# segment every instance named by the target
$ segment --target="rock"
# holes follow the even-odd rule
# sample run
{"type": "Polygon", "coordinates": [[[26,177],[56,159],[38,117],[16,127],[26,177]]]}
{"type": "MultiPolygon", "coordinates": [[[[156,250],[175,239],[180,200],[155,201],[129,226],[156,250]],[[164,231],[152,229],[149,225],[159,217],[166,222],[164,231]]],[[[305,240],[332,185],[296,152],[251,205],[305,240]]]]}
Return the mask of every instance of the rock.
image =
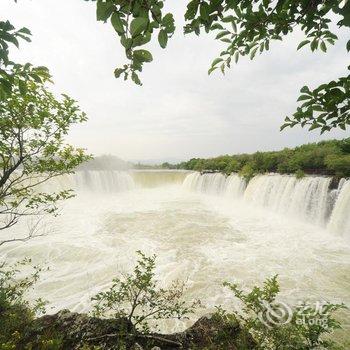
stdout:
{"type": "Polygon", "coordinates": [[[212,315],[203,316],[189,328],[183,332],[171,334],[142,334],[137,332],[129,321],[125,318],[115,319],[101,319],[83,314],[74,313],[67,310],[63,310],[54,315],[47,315],[33,321],[29,330],[23,339],[23,344],[32,343],[33,349],[39,348],[38,344],[41,342],[43,335],[57,336],[61,341],[63,350],[89,349],[95,347],[101,350],[117,350],[121,349],[134,350],[163,350],[192,349],[225,350],[236,350],[237,340],[242,344],[242,338],[245,345],[244,349],[248,350],[254,348],[254,343],[249,335],[243,332],[237,322],[224,320],[216,314],[212,315]]]}
{"type": "MultiPolygon", "coordinates": [[[[30,341],[35,343],[40,341],[40,337],[44,334],[56,334],[61,336],[63,349],[71,350],[80,348],[84,345],[99,345],[101,349],[119,349],[120,347],[116,344],[120,334],[128,334],[133,332],[133,326],[128,320],[123,318],[117,319],[102,319],[89,316],[85,314],[74,313],[67,310],[62,310],[56,314],[44,316],[33,321],[31,326],[31,330],[25,338],[26,341],[30,341]]],[[[126,344],[129,340],[124,336],[126,344]]]]}

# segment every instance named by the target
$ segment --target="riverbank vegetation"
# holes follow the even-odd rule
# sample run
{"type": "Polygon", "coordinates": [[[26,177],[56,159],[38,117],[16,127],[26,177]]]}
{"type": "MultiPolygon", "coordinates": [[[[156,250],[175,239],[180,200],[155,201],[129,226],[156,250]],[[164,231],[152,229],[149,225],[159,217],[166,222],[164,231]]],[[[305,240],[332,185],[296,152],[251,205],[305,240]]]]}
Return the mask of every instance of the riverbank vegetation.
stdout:
{"type": "Polygon", "coordinates": [[[26,299],[26,292],[33,287],[39,278],[41,268],[35,267],[25,278],[19,266],[30,268],[30,261],[26,260],[18,265],[10,267],[2,265],[0,271],[0,350],[21,349],[59,350],[70,349],[151,349],[155,346],[165,349],[232,349],[241,350],[258,349],[265,350],[288,349],[300,350],[325,349],[342,349],[341,345],[335,343],[327,336],[342,327],[334,315],[346,306],[328,302],[321,304],[302,303],[294,308],[278,301],[279,285],[276,276],[266,280],[262,287],[258,286],[247,292],[239,288],[237,284],[225,282],[223,287],[230,289],[243,306],[240,311],[226,310],[220,306],[209,316],[203,317],[187,330],[181,333],[169,334],[154,333],[159,321],[172,318],[183,319],[193,313],[200,304],[198,301],[188,302],[184,301],[184,289],[182,283],[174,282],[169,289],[160,286],[155,277],[155,256],[149,257],[138,251],[139,258],[132,273],[116,277],[109,288],[93,297],[94,311],[92,316],[71,313],[67,310],[52,316],[37,317],[44,312],[44,302],[40,299],[31,304],[26,299]],[[112,315],[113,319],[94,318],[112,315]]]}
{"type": "Polygon", "coordinates": [[[316,174],[329,175],[341,178],[350,176],[350,138],[340,140],[336,140],[324,141],[302,145],[294,148],[286,148],[280,151],[258,152],[251,154],[225,155],[217,157],[205,159],[201,158],[194,158],[188,161],[174,165],[173,168],[199,171],[219,171],[228,174],[235,172],[240,173],[243,177],[248,178],[258,173],[275,172],[283,174],[296,174],[299,178],[306,174],[316,174]]]}

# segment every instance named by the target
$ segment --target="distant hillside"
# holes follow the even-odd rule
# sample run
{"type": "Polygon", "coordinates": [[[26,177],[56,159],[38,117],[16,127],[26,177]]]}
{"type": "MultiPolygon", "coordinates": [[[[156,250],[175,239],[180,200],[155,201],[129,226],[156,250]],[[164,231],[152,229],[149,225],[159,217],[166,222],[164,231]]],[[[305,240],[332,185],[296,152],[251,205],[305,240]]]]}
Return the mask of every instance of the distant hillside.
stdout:
{"type": "Polygon", "coordinates": [[[127,170],[131,168],[132,168],[132,164],[121,159],[116,156],[110,155],[101,155],[103,156],[99,156],[95,157],[91,160],[82,164],[82,165],[78,167],[78,170],[127,170]]]}

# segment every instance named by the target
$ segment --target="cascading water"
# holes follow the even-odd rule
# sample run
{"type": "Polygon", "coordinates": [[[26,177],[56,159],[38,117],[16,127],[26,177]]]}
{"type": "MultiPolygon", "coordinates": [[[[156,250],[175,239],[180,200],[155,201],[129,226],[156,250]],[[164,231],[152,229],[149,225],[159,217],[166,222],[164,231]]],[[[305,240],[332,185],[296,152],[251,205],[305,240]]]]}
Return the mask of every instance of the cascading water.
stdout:
{"type": "Polygon", "coordinates": [[[326,219],[327,207],[328,191],[331,179],[324,177],[306,177],[299,179],[293,176],[273,174],[267,175],[259,175],[254,177],[249,183],[244,195],[244,199],[251,203],[256,204],[265,208],[273,210],[275,212],[299,218],[312,223],[323,225],[326,219]]]}
{"type": "Polygon", "coordinates": [[[188,174],[188,171],[176,170],[132,170],[130,174],[136,186],[140,188],[153,188],[162,186],[173,185],[181,185],[188,174]]]}
{"type": "Polygon", "coordinates": [[[232,174],[227,177],[220,173],[204,173],[194,172],[189,174],[185,171],[124,171],[102,170],[83,170],[71,175],[65,175],[51,180],[40,187],[41,190],[51,192],[71,188],[79,192],[113,193],[127,191],[137,188],[152,188],[169,185],[181,185],[185,189],[206,194],[222,196],[233,199],[243,198],[245,202],[265,208],[274,212],[303,220],[317,225],[324,226],[329,218],[328,229],[332,232],[350,234],[350,181],[344,179],[340,181],[337,189],[329,191],[331,178],[327,177],[308,176],[300,179],[290,175],[271,174],[254,176],[247,186],[245,180],[237,174],[232,174]]]}
{"type": "Polygon", "coordinates": [[[170,185],[181,185],[188,174],[188,171],[178,171],[174,170],[170,171],[164,170],[134,170],[126,171],[104,170],[82,170],[70,175],[65,175],[52,179],[40,187],[41,190],[50,192],[67,189],[73,189],[80,192],[89,191],[104,193],[109,192],[122,192],[137,188],[152,188],[170,185]]]}
{"type": "Polygon", "coordinates": [[[338,189],[339,193],[328,225],[328,229],[330,232],[334,232],[339,234],[343,234],[349,236],[350,234],[350,180],[340,182],[338,189]]]}
{"type": "Polygon", "coordinates": [[[238,198],[242,196],[246,188],[246,182],[243,178],[236,174],[232,174],[226,178],[225,190],[224,191],[225,196],[229,197],[230,198],[238,198]]]}
{"type": "Polygon", "coordinates": [[[350,182],[343,179],[339,182],[338,189],[330,191],[331,178],[318,176],[308,176],[298,180],[295,176],[275,174],[258,175],[251,179],[251,180],[246,188],[246,182],[243,178],[236,174],[232,174],[227,177],[219,173],[208,173],[202,174],[195,172],[188,175],[183,183],[183,188],[192,191],[201,192],[207,194],[221,195],[233,199],[237,199],[243,196],[243,200],[248,204],[252,204],[272,211],[287,216],[299,219],[321,226],[325,226],[330,216],[332,216],[327,228],[332,232],[341,232],[348,235],[350,228],[350,182]]]}
{"type": "MultiPolygon", "coordinates": [[[[148,255],[157,254],[156,278],[165,286],[170,285],[173,280],[188,280],[185,296],[189,300],[199,298],[206,307],[198,310],[192,321],[220,305],[229,310],[237,306],[231,293],[226,293],[222,286],[223,281],[234,281],[248,287],[259,284],[268,277],[279,274],[282,301],[292,305],[306,298],[313,300],[328,300],[350,304],[350,256],[348,252],[348,242],[341,236],[350,233],[350,181],[342,181],[333,193],[333,201],[329,201],[330,193],[330,179],[323,177],[307,177],[300,179],[285,175],[260,175],[254,178],[246,186],[246,181],[235,173],[227,177],[220,173],[205,174],[174,171],[93,171],[89,170],[53,179],[47,186],[48,192],[71,187],[76,190],[77,196],[63,203],[58,217],[45,219],[42,226],[44,235],[23,243],[15,242],[0,247],[0,258],[5,257],[10,264],[29,256],[35,264],[49,267],[50,271],[43,271],[42,278],[31,296],[33,300],[41,297],[50,302],[48,312],[54,312],[66,308],[80,312],[91,311],[91,297],[107,287],[113,278],[118,277],[120,273],[132,271],[136,258],[135,251],[140,250],[148,255]],[[323,224],[334,205],[327,232],[319,226],[306,224],[299,218],[315,224],[323,224]],[[277,212],[284,215],[268,215],[268,211],[277,212]],[[340,237],[332,235],[338,232],[340,237]]],[[[10,239],[22,234],[24,238],[31,223],[23,220],[0,239],[10,239]]],[[[184,328],[184,323],[177,322],[160,324],[162,331],[178,331],[184,328]]]]}
{"type": "Polygon", "coordinates": [[[206,194],[224,195],[229,197],[236,198],[240,197],[242,195],[245,188],[245,183],[244,179],[235,174],[233,174],[227,177],[220,173],[210,174],[212,173],[199,174],[201,173],[193,173],[188,175],[183,183],[183,187],[188,190],[205,193],[206,194]]]}
{"type": "Polygon", "coordinates": [[[105,193],[127,191],[133,189],[135,186],[134,181],[130,174],[126,171],[102,170],[84,170],[82,171],[78,171],[74,174],[69,175],[65,175],[52,179],[40,187],[41,190],[50,192],[67,189],[73,189],[79,192],[89,191],[105,193]]]}

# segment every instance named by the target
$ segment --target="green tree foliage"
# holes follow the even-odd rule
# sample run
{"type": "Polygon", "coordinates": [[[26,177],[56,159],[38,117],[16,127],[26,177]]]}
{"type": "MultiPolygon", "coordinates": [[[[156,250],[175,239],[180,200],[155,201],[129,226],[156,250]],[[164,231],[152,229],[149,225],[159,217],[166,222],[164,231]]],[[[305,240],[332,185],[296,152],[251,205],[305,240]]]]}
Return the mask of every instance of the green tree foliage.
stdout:
{"type": "Polygon", "coordinates": [[[164,49],[167,45],[168,39],[172,36],[175,30],[174,19],[171,13],[163,13],[164,2],[159,0],[131,1],[97,0],[96,8],[97,21],[110,22],[119,38],[121,44],[125,50],[125,54],[129,62],[121,67],[116,69],[114,73],[117,78],[123,76],[125,80],[129,77],[137,84],[142,85],[137,73],[142,71],[143,64],[153,61],[153,57],[149,50],[139,48],[148,43],[151,39],[153,34],[156,35],[160,46],[164,49]]]}
{"type": "Polygon", "coordinates": [[[114,278],[112,286],[107,290],[99,293],[91,300],[95,302],[94,307],[94,314],[97,316],[111,315],[117,318],[121,317],[125,317],[137,328],[145,333],[149,333],[149,320],[154,321],[175,318],[181,319],[194,312],[199,303],[197,300],[189,304],[183,300],[184,284],[176,281],[167,289],[158,287],[158,282],[155,278],[155,256],[148,257],[140,251],[137,251],[139,258],[132,274],[127,274],[121,278],[114,278]]]}
{"type": "Polygon", "coordinates": [[[203,159],[195,158],[188,161],[176,165],[176,168],[199,171],[219,171],[228,174],[234,172],[238,173],[248,180],[254,175],[258,173],[273,172],[278,172],[284,174],[296,174],[299,178],[306,174],[319,174],[334,175],[338,177],[350,177],[350,138],[342,140],[337,140],[325,141],[303,145],[292,149],[287,148],[280,151],[266,152],[258,152],[251,154],[226,155],[208,159],[203,159]]]}
{"type": "Polygon", "coordinates": [[[252,177],[254,176],[255,172],[253,166],[251,164],[247,163],[242,168],[239,173],[240,176],[244,178],[249,182],[252,177]]]}
{"type": "Polygon", "coordinates": [[[62,349],[60,339],[55,337],[51,334],[43,334],[39,339],[35,339],[36,345],[31,344],[24,340],[26,336],[26,331],[31,327],[31,323],[35,317],[45,313],[45,302],[40,298],[30,303],[26,300],[26,295],[33,287],[38,280],[42,269],[40,266],[33,266],[30,259],[25,259],[13,265],[9,266],[4,263],[0,264],[0,350],[26,349],[51,350],[55,350],[62,349]]]}
{"type": "MultiPolygon", "coordinates": [[[[199,35],[203,32],[216,32],[215,39],[227,45],[218,58],[214,59],[209,70],[209,74],[219,68],[224,74],[226,69],[231,67],[232,62],[237,63],[241,57],[246,56],[253,60],[256,55],[269,50],[271,41],[281,41],[286,36],[296,30],[301,30],[305,38],[298,44],[297,50],[309,46],[312,51],[319,50],[326,52],[328,46],[335,43],[337,36],[329,29],[333,21],[340,27],[350,27],[350,2],[338,0],[253,0],[189,0],[184,16],[185,20],[184,33],[199,35]]],[[[116,78],[123,74],[125,80],[130,74],[135,84],[141,84],[136,72],[141,71],[143,63],[152,61],[152,55],[148,50],[134,48],[148,44],[153,35],[157,35],[160,47],[165,48],[175,29],[173,16],[169,13],[163,15],[162,10],[165,1],[151,0],[136,0],[132,1],[116,0],[97,0],[97,19],[106,22],[109,18],[131,63],[115,70],[116,78]]],[[[291,117],[287,117],[281,128],[292,127],[296,125],[308,126],[310,131],[319,128],[322,133],[338,126],[345,130],[350,123],[350,79],[348,75],[330,82],[325,83],[311,91],[307,85],[301,89],[302,94],[298,100],[303,103],[291,117]]],[[[350,39],[347,43],[347,50],[350,51],[350,39]]]]}
{"type": "Polygon", "coordinates": [[[10,227],[17,223],[20,217],[46,212],[55,214],[57,201],[73,196],[71,191],[61,191],[57,193],[47,193],[39,191],[41,184],[57,176],[73,172],[74,168],[89,158],[82,149],[76,149],[64,143],[64,139],[71,126],[86,121],[86,116],[79,109],[75,101],[64,94],[60,100],[47,90],[46,80],[42,81],[26,80],[21,74],[22,70],[27,70],[26,66],[19,66],[14,79],[11,91],[4,99],[0,100],[0,230],[10,227]]]}
{"type": "Polygon", "coordinates": [[[0,100],[4,99],[11,93],[13,86],[17,86],[19,85],[24,89],[27,82],[32,81],[40,83],[49,79],[50,77],[49,73],[46,67],[34,67],[29,63],[23,66],[15,63],[9,58],[9,50],[11,45],[19,48],[19,40],[31,41],[30,37],[31,33],[29,29],[24,27],[18,30],[8,21],[0,21],[0,100]]]}
{"type": "Polygon", "coordinates": [[[235,345],[237,349],[247,349],[247,334],[251,334],[257,344],[253,349],[270,350],[282,349],[286,350],[339,349],[344,348],[329,339],[326,335],[333,334],[334,330],[341,328],[340,322],[335,318],[334,313],[339,310],[346,308],[344,304],[334,304],[329,302],[319,303],[302,302],[293,308],[283,303],[278,300],[278,294],[280,290],[276,275],[273,278],[267,279],[264,283],[263,287],[255,286],[250,292],[246,292],[239,288],[238,284],[225,282],[224,286],[228,287],[233,293],[236,298],[241,302],[241,312],[229,312],[218,306],[217,317],[220,317],[227,322],[232,323],[238,322],[245,332],[240,333],[240,337],[235,345]]]}
{"type": "MultiPolygon", "coordinates": [[[[248,56],[251,60],[257,55],[269,50],[271,42],[281,40],[295,30],[301,30],[304,34],[304,39],[298,45],[297,50],[310,46],[311,51],[319,50],[326,52],[327,46],[335,44],[337,37],[329,27],[334,22],[340,27],[350,27],[350,2],[339,0],[253,0],[189,0],[185,16],[184,34],[207,32],[216,32],[215,39],[227,45],[218,58],[214,59],[209,70],[209,74],[218,68],[224,73],[226,69],[231,67],[232,62],[237,63],[241,57],[248,56]]],[[[114,74],[118,78],[122,75],[126,81],[129,77],[137,84],[142,85],[138,73],[142,71],[143,64],[153,61],[152,53],[143,47],[151,41],[152,37],[156,36],[160,46],[164,49],[176,29],[172,13],[163,13],[164,1],[158,0],[84,0],[96,2],[97,21],[110,22],[119,38],[129,62],[115,70],[114,74]]],[[[338,127],[345,130],[350,123],[350,75],[322,84],[314,89],[304,86],[301,90],[302,95],[298,99],[302,104],[291,117],[287,117],[281,129],[298,125],[303,127],[307,126],[310,130],[319,129],[321,133],[338,127]]],[[[11,90],[13,77],[2,67],[13,64],[9,59],[9,45],[18,46],[18,39],[30,40],[30,32],[26,27],[16,30],[9,21],[0,21],[0,98],[11,90]]],[[[45,73],[40,69],[30,73],[26,78],[39,79],[45,73]]],[[[350,52],[350,39],[346,46],[350,52]]]]}

